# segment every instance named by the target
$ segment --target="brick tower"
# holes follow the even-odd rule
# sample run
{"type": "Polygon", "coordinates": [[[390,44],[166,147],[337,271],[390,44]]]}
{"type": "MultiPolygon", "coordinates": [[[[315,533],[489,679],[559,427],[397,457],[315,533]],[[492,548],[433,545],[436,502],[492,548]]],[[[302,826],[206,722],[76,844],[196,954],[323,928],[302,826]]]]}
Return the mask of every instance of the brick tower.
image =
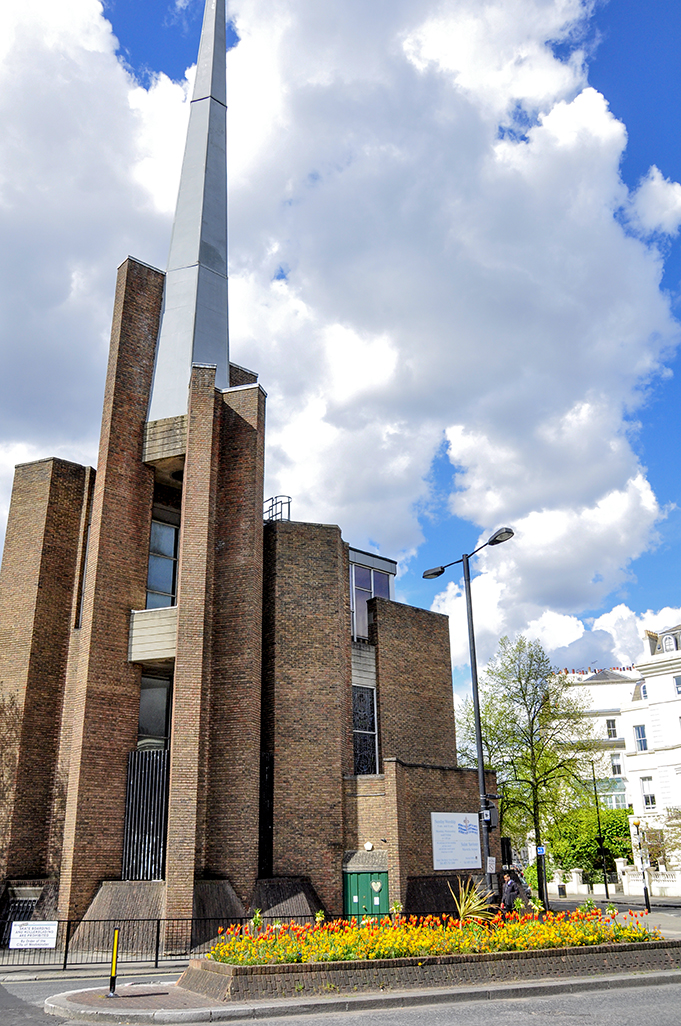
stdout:
{"type": "Polygon", "coordinates": [[[71,919],[234,917],[255,906],[283,915],[324,908],[332,914],[354,911],[370,880],[384,912],[389,897],[420,911],[441,911],[444,881],[433,868],[429,812],[477,811],[476,774],[457,767],[447,619],[394,602],[395,562],[348,547],[337,526],[262,520],[265,396],[254,373],[228,362],[224,0],[207,0],[167,274],[129,258],[118,273],[97,471],[52,458],[16,468],[0,581],[0,730],[3,753],[0,799],[0,920],[9,891],[39,896],[33,917],[71,919]]]}
{"type": "Polygon", "coordinates": [[[164,890],[136,888],[138,910],[185,918],[193,915],[195,880],[227,881],[215,908],[247,904],[257,877],[260,734],[264,416],[265,396],[253,373],[228,365],[224,0],[207,0],[167,275],[128,258],[118,276],[97,472],[53,459],[17,469],[2,572],[2,680],[23,711],[16,775],[6,805],[9,821],[0,877],[44,877],[60,863],[57,916],[78,917],[87,911],[102,880],[167,881],[164,890]],[[34,557],[27,575],[25,551],[34,557]]]}

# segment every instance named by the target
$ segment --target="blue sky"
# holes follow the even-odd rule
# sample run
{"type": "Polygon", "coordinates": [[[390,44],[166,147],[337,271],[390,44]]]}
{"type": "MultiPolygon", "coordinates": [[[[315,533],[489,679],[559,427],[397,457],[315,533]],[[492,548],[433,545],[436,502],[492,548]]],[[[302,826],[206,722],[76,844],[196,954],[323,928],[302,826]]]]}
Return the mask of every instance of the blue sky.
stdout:
{"type": "MultiPolygon", "coordinates": [[[[681,31],[681,6],[666,0],[394,0],[370,5],[354,0],[230,0],[237,33],[229,61],[230,315],[233,359],[258,370],[269,395],[267,491],[292,494],[294,518],[340,523],[349,542],[401,559],[400,598],[450,613],[457,680],[466,678],[462,596],[455,575],[424,583],[422,569],[457,558],[503,522],[517,528],[517,538],[479,560],[474,595],[481,656],[489,657],[501,632],[537,635],[560,665],[619,665],[639,657],[641,631],[681,616],[677,451],[681,370],[677,353],[681,257],[681,147],[678,128],[681,80],[675,44],[681,31]]],[[[5,278],[0,283],[0,519],[7,505],[13,463],[52,454],[94,464],[115,266],[128,252],[160,268],[165,265],[186,115],[185,70],[195,62],[203,4],[198,0],[108,0],[104,5],[118,48],[95,0],[38,0],[6,12],[8,49],[0,51],[1,226],[5,237],[5,278]],[[41,373],[26,377],[26,360],[41,373]]]]}

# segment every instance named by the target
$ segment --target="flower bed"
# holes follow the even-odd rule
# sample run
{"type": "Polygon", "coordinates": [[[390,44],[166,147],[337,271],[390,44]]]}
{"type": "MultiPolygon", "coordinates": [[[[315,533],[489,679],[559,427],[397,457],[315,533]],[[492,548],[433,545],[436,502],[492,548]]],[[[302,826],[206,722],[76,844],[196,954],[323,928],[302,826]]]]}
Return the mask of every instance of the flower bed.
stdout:
{"type": "Polygon", "coordinates": [[[504,920],[500,915],[486,922],[473,921],[461,922],[451,917],[390,917],[300,925],[293,922],[265,927],[231,927],[223,932],[207,957],[217,962],[233,965],[265,965],[397,959],[460,954],[478,954],[656,941],[661,939],[659,932],[645,927],[642,913],[629,912],[623,917],[603,913],[597,910],[522,915],[514,912],[504,920]]]}

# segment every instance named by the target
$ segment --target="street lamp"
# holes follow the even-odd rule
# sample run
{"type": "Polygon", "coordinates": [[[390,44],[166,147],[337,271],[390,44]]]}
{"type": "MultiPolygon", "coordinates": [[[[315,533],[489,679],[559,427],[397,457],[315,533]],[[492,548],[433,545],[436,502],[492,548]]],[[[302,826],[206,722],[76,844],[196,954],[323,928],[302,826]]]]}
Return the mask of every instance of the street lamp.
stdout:
{"type": "Polygon", "coordinates": [[[476,741],[477,764],[480,801],[480,815],[482,830],[483,852],[487,891],[492,891],[492,882],[489,867],[490,850],[489,841],[489,806],[486,788],[478,687],[477,662],[472,607],[469,559],[486,546],[495,546],[511,539],[515,535],[510,527],[502,527],[493,533],[489,539],[470,554],[464,554],[460,559],[444,565],[426,570],[422,575],[424,579],[433,579],[441,576],[448,567],[462,563],[464,575],[468,630],[476,741]]]}
{"type": "Polygon", "coordinates": [[[644,866],[644,860],[642,847],[640,837],[640,819],[634,819],[632,822],[636,829],[637,843],[639,853],[642,877],[644,902],[648,913],[651,913],[651,907],[646,878],[646,874],[644,866]]]}

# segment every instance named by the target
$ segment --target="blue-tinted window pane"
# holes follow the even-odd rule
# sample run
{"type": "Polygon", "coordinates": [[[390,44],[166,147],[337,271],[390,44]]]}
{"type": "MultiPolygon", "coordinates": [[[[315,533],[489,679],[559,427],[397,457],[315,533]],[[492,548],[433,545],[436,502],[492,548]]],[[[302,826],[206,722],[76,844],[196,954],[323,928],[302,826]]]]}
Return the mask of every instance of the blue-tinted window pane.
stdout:
{"type": "Polygon", "coordinates": [[[389,574],[374,570],[373,574],[374,584],[374,595],[380,597],[388,599],[390,598],[389,580],[389,574]]]}
{"type": "Polygon", "coordinates": [[[150,552],[171,557],[175,556],[175,548],[177,529],[173,526],[155,521],[152,521],[151,527],[150,546],[150,552]]]}
{"type": "Polygon", "coordinates": [[[174,590],[175,560],[151,554],[149,558],[149,562],[147,588],[152,591],[167,593],[172,594],[174,590]]]}
{"type": "Polygon", "coordinates": [[[355,566],[355,583],[356,587],[371,591],[371,571],[367,568],[355,566]]]}
{"type": "Polygon", "coordinates": [[[174,606],[174,601],[173,596],[167,594],[163,594],[151,592],[147,592],[146,608],[149,609],[164,608],[174,606]]]}

